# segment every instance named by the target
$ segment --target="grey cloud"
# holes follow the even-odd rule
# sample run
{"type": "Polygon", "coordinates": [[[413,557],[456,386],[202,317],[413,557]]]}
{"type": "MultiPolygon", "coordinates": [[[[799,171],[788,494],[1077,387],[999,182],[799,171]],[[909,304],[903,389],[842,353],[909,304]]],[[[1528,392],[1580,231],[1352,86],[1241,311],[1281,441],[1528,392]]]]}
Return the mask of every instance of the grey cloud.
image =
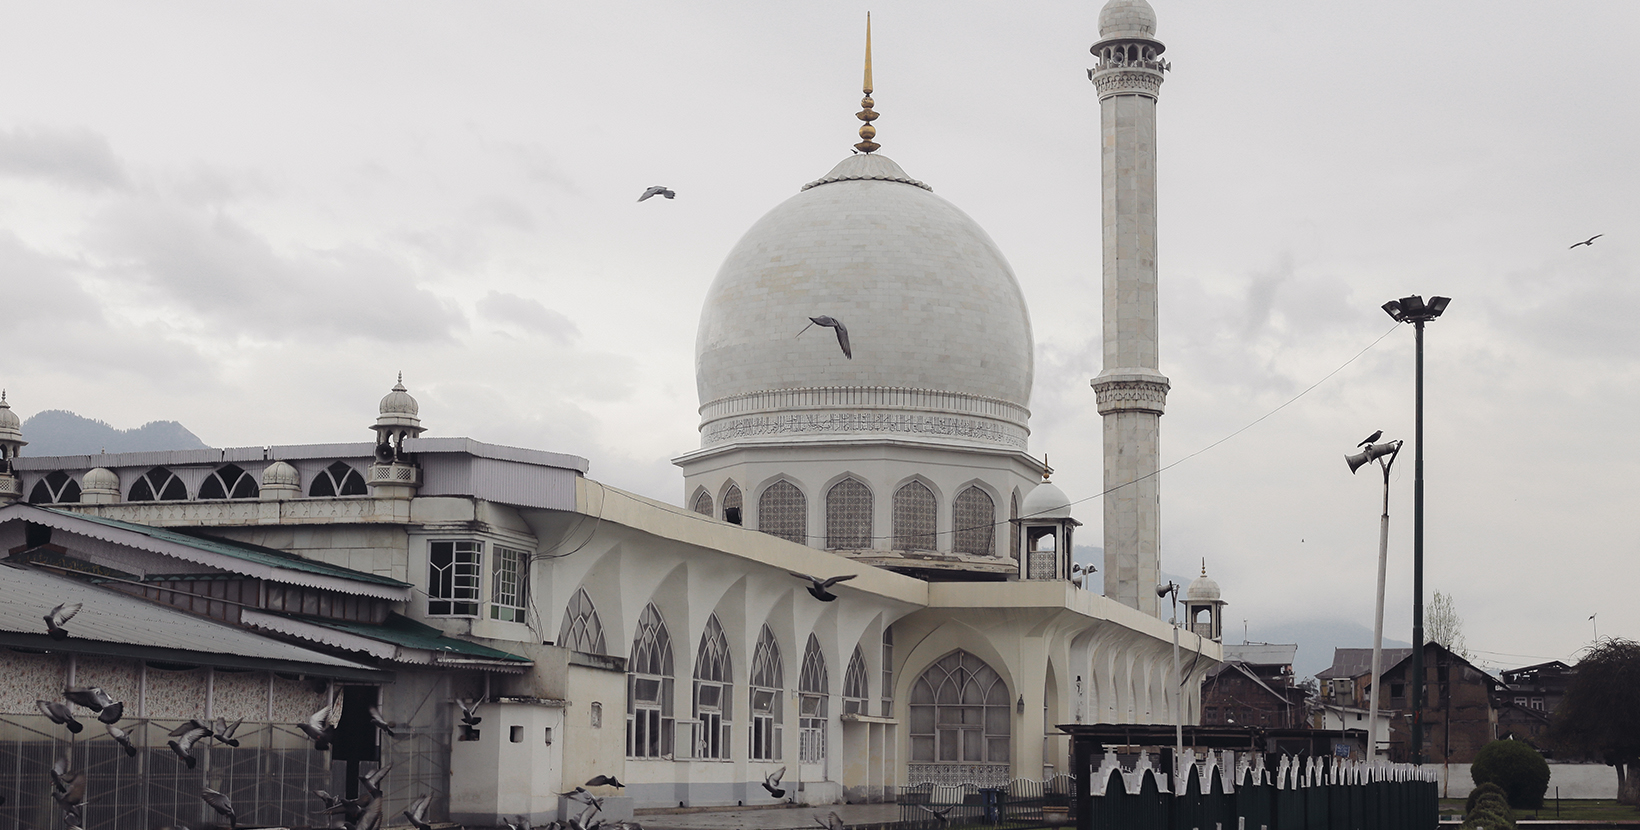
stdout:
{"type": "Polygon", "coordinates": [[[35,125],[0,131],[0,173],[29,178],[37,178],[85,190],[123,190],[129,185],[128,177],[123,165],[113,152],[106,137],[82,128],[59,129],[35,125]]]}
{"type": "Polygon", "coordinates": [[[566,316],[545,306],[536,300],[508,293],[492,291],[477,302],[478,311],[489,319],[514,325],[531,332],[547,336],[566,344],[581,336],[578,327],[566,316]]]}

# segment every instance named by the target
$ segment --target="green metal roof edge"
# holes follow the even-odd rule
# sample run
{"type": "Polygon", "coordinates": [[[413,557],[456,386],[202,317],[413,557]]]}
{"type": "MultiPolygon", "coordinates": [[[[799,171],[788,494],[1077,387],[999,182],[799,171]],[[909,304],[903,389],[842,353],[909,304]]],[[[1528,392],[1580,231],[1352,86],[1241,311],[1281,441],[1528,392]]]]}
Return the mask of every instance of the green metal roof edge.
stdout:
{"type": "Polygon", "coordinates": [[[173,530],[71,511],[35,506],[62,516],[76,518],[145,535],[159,540],[266,565],[334,577],[399,587],[414,587],[410,584],[391,578],[316,561],[275,549],[206,536],[197,536],[173,530]]]}
{"type": "Polygon", "coordinates": [[[468,641],[448,636],[438,629],[393,612],[383,624],[358,623],[307,616],[287,615],[306,623],[413,648],[439,652],[452,652],[480,658],[530,663],[531,659],[468,641]]]}
{"type": "Polygon", "coordinates": [[[334,679],[373,682],[392,682],[395,672],[363,666],[339,666],[321,663],[308,663],[297,660],[250,657],[218,652],[208,652],[73,638],[60,642],[44,635],[0,631],[0,647],[38,651],[44,653],[73,653],[242,670],[254,670],[309,675],[334,679]]]}

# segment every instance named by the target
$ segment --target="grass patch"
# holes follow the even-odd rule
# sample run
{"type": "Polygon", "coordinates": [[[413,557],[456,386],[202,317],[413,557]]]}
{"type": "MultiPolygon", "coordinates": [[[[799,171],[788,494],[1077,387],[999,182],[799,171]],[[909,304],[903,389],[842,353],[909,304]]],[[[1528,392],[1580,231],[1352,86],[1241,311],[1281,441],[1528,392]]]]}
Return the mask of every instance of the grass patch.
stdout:
{"type": "MultiPolygon", "coordinates": [[[[1640,808],[1628,805],[1622,805],[1611,799],[1561,799],[1557,816],[1555,799],[1546,798],[1543,807],[1536,810],[1512,810],[1512,818],[1518,821],[1525,819],[1606,820],[1640,820],[1640,808]]],[[[1440,799],[1440,815],[1462,815],[1465,803],[1465,799],[1440,799]]]]}

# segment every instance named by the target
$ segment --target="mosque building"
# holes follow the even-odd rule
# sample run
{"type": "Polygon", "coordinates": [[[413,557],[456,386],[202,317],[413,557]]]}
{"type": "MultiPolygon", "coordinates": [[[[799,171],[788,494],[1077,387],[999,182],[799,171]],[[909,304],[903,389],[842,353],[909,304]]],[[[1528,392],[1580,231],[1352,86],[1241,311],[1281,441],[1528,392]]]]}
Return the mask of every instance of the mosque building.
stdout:
{"type": "MultiPolygon", "coordinates": [[[[1198,722],[1200,680],[1219,659],[1219,588],[1204,576],[1194,587],[1183,683],[1174,684],[1174,632],[1159,604],[1158,424],[1169,385],[1157,363],[1155,105],[1166,64],[1146,0],[1110,0],[1101,13],[1093,80],[1102,119],[1105,364],[1088,397],[1102,418],[1105,445],[1104,596],[1081,588],[1072,504],[1028,446],[1034,348],[1026,295],[999,248],[969,216],[877,150],[868,35],[861,140],[855,151],[757,221],[727,255],[704,300],[696,343],[701,447],[674,459],[683,474],[682,507],[656,502],[596,481],[583,458],[438,435],[402,379],[382,400],[369,442],[31,458],[15,414],[0,401],[0,545],[30,600],[0,620],[0,644],[13,647],[0,688],[0,754],[20,739],[5,726],[36,714],[32,701],[66,682],[99,682],[130,695],[150,748],[184,718],[243,718],[259,737],[197,772],[211,782],[291,754],[293,725],[341,695],[345,731],[374,703],[401,734],[389,737],[362,726],[335,756],[301,755],[318,780],[328,764],[394,764],[384,789],[390,815],[430,792],[430,817],[481,825],[519,814],[541,823],[581,809],[558,795],[601,773],[621,779],[603,808],[613,818],[637,808],[881,800],[917,782],[997,784],[1067,772],[1070,745],[1056,724],[1172,724],[1178,687],[1184,722],[1198,722]],[[152,631],[139,636],[110,625],[51,642],[38,622],[66,594],[85,602],[87,620],[140,599],[156,607],[152,631]],[[239,656],[190,644],[181,634],[206,625],[239,656]],[[481,725],[462,725],[459,700],[480,700],[481,725]],[[783,766],[779,798],[761,784],[783,766]]],[[[291,821],[276,798],[253,822],[291,821]]]]}

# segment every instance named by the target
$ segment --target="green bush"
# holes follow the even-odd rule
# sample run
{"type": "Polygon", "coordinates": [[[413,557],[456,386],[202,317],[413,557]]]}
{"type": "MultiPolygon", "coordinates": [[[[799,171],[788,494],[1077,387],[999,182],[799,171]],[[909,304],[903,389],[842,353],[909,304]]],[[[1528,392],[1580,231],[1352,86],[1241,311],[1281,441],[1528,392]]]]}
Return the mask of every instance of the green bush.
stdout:
{"type": "Polygon", "coordinates": [[[1468,813],[1463,824],[1463,828],[1472,828],[1476,830],[1516,830],[1516,826],[1509,814],[1507,808],[1500,805],[1489,798],[1477,804],[1476,808],[1468,813]]]}
{"type": "Polygon", "coordinates": [[[1524,742],[1506,739],[1492,742],[1483,747],[1476,757],[1471,769],[1472,778],[1477,785],[1495,784],[1503,790],[1510,806],[1520,810],[1540,807],[1550,779],[1550,769],[1539,752],[1524,742]]]}
{"type": "Polygon", "coordinates": [[[1468,796],[1465,807],[1465,815],[1474,810],[1482,797],[1488,794],[1494,794],[1498,797],[1506,799],[1507,795],[1503,789],[1495,784],[1489,782],[1477,786],[1468,796]]]}

